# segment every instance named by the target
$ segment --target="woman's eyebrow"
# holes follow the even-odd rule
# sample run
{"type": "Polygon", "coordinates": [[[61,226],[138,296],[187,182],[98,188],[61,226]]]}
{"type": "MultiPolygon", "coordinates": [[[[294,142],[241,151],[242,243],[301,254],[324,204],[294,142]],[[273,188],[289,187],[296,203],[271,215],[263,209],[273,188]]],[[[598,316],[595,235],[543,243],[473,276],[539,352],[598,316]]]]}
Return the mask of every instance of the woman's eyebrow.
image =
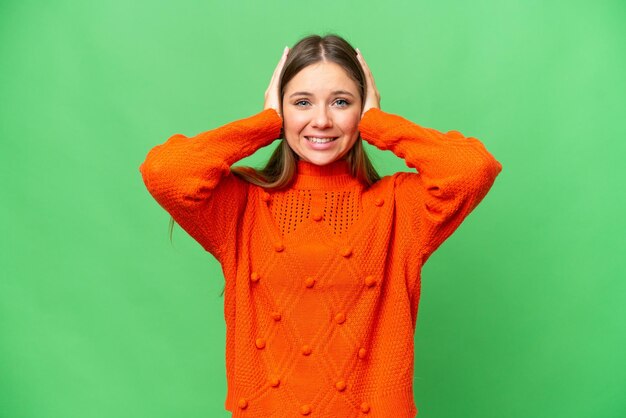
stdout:
{"type": "MultiPolygon", "coordinates": [[[[290,98],[294,96],[313,96],[313,94],[305,91],[300,91],[302,92],[296,92],[292,94],[289,96],[290,98]]],[[[345,90],[337,90],[330,93],[334,95],[339,94],[348,95],[353,97],[355,96],[351,93],[345,90]]]]}

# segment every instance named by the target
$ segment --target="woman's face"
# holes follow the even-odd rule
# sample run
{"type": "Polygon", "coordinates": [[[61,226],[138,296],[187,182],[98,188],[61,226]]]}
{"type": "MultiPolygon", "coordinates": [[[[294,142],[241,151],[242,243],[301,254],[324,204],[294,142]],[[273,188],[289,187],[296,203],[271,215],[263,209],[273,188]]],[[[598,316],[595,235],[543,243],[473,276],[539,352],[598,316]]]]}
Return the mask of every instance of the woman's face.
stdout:
{"type": "Polygon", "coordinates": [[[291,79],[285,87],[282,106],[283,124],[284,135],[292,150],[303,160],[319,165],[325,165],[344,157],[355,143],[359,135],[358,126],[361,114],[361,100],[357,85],[337,63],[321,61],[304,68],[291,79]]]}

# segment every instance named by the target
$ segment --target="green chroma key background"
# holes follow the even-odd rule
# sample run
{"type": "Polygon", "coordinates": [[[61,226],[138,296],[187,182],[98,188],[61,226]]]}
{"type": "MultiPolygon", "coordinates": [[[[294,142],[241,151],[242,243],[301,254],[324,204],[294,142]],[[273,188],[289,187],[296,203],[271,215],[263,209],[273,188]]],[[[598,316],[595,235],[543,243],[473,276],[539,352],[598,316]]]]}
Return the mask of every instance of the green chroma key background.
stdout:
{"type": "MultiPolygon", "coordinates": [[[[384,110],[440,131],[456,130],[481,140],[505,167],[490,193],[456,233],[433,255],[424,268],[421,306],[415,336],[415,398],[420,418],[622,418],[626,416],[626,367],[625,170],[626,4],[622,1],[321,1],[315,2],[189,1],[3,1],[0,5],[0,174],[3,190],[0,206],[0,418],[212,418],[229,416],[223,405],[226,391],[221,266],[177,225],[172,246],[167,235],[169,215],[147,194],[138,169],[149,149],[177,132],[190,136],[257,113],[263,108],[263,95],[283,48],[307,34],[337,32],[361,49],[374,74],[384,110]]],[[[382,174],[408,169],[401,159],[368,146],[382,174]]],[[[266,159],[277,141],[242,162],[257,165],[266,159]]]]}

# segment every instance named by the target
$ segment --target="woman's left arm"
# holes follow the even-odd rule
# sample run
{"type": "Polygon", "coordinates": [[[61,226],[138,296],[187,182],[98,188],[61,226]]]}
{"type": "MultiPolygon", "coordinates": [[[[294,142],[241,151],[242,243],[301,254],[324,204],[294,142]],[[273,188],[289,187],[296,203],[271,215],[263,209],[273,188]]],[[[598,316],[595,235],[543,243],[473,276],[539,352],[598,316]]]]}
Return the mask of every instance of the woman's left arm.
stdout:
{"type": "Polygon", "coordinates": [[[396,197],[399,205],[409,206],[418,241],[430,255],[456,229],[467,215],[477,206],[487,193],[502,169],[502,165],[490,154],[478,139],[464,136],[459,131],[450,131],[445,134],[430,128],[424,128],[399,116],[386,113],[378,109],[371,108],[362,119],[359,128],[363,139],[383,150],[390,150],[399,157],[404,159],[407,166],[416,169],[419,173],[400,173],[396,181],[396,197]]]}
{"type": "Polygon", "coordinates": [[[410,216],[411,233],[415,234],[416,241],[426,258],[446,240],[485,196],[503,167],[477,138],[466,137],[458,131],[440,132],[434,129],[422,127],[402,117],[384,112],[379,108],[380,96],[376,88],[369,68],[359,52],[359,57],[368,78],[368,92],[359,129],[363,139],[382,150],[390,150],[399,157],[404,159],[407,166],[416,169],[418,173],[398,173],[396,180],[396,198],[400,216],[410,216]]]}

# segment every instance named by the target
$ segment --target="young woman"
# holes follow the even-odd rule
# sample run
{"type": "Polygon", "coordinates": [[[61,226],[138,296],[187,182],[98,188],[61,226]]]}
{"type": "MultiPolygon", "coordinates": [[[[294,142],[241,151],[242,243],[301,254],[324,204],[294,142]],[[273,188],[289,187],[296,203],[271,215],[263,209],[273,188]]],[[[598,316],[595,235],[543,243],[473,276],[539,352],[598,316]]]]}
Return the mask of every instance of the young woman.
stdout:
{"type": "Polygon", "coordinates": [[[339,36],[308,36],[283,53],[265,94],[264,111],[190,138],[178,133],[150,151],[140,169],[149,192],[174,220],[221,263],[225,279],[226,362],[228,390],[225,406],[236,417],[268,418],[273,417],[414,417],[417,412],[413,396],[413,339],[420,295],[420,274],[423,264],[485,196],[502,167],[478,140],[455,131],[443,133],[382,111],[374,79],[362,55],[339,36]],[[361,145],[364,140],[382,150],[390,150],[414,170],[379,178],[361,145]],[[280,143],[263,169],[236,167],[232,164],[280,138],[280,143]]]}

